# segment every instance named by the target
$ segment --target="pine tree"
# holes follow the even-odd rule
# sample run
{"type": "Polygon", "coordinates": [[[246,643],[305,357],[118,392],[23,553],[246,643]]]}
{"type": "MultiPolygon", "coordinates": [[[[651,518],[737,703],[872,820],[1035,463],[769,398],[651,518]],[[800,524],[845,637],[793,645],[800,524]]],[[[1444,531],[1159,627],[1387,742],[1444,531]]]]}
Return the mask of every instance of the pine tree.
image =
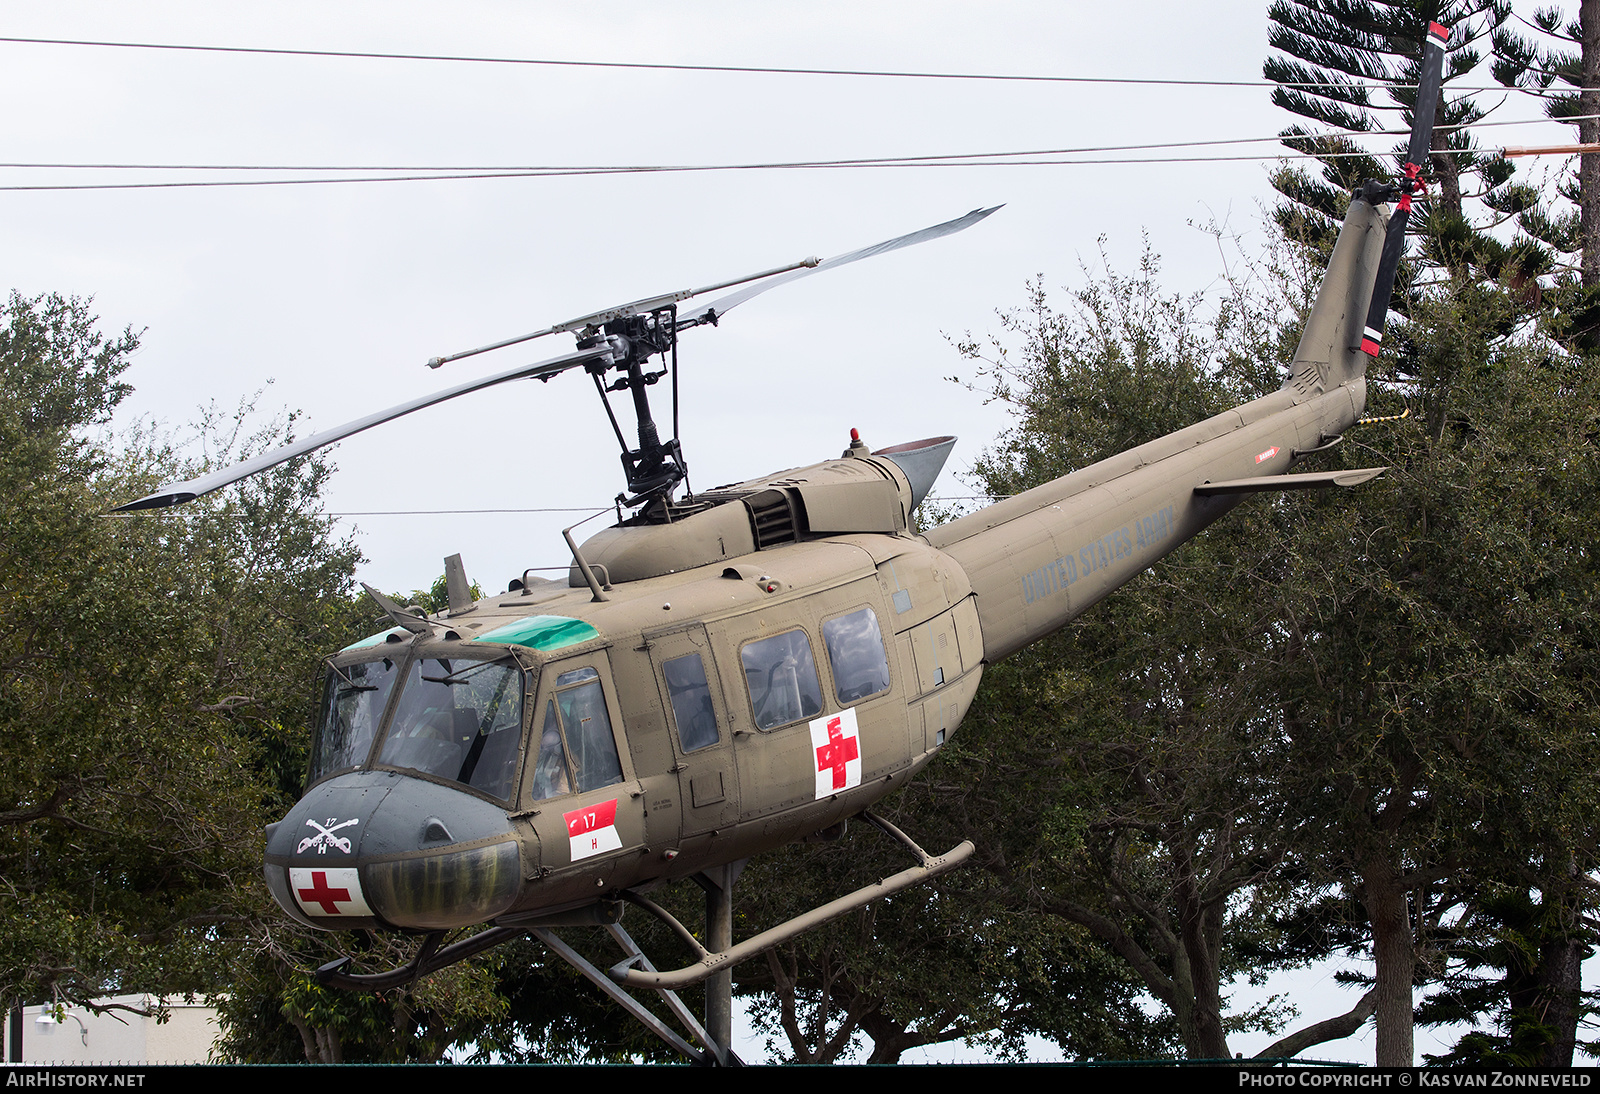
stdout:
{"type": "MultiPolygon", "coordinates": [[[[1580,144],[1600,144],[1600,0],[1580,0],[1578,18],[1568,22],[1557,7],[1539,11],[1531,21],[1521,20],[1534,35],[1527,37],[1506,20],[1493,33],[1496,78],[1505,85],[1519,88],[1544,99],[1546,116],[1575,125],[1580,144]]],[[[1584,353],[1600,349],[1600,151],[1581,154],[1575,178],[1564,179],[1559,189],[1560,197],[1578,206],[1576,211],[1552,212],[1529,187],[1512,187],[1502,196],[1501,211],[1517,215],[1520,227],[1560,256],[1553,304],[1571,345],[1584,353]]]]}
{"type": "MultiPolygon", "coordinates": [[[[1431,148],[1429,215],[1414,222],[1427,241],[1421,262],[1456,275],[1527,283],[1550,270],[1552,259],[1534,191],[1513,181],[1514,165],[1479,148],[1467,127],[1486,115],[1469,93],[1452,93],[1450,85],[1471,73],[1484,58],[1480,46],[1509,16],[1501,0],[1275,0],[1269,11],[1271,47],[1279,53],[1264,61],[1264,76],[1278,84],[1272,101],[1313,124],[1295,124],[1282,131],[1286,146],[1321,160],[1321,179],[1298,167],[1284,167],[1272,181],[1287,200],[1275,213],[1285,232],[1323,254],[1328,253],[1352,191],[1365,179],[1393,177],[1397,172],[1355,135],[1405,130],[1411,125],[1426,29],[1433,20],[1450,27],[1450,43],[1431,148]],[[1525,213],[1533,230],[1524,227],[1509,244],[1489,232],[1492,227],[1525,213]]],[[[1416,269],[1397,278],[1395,306],[1403,315],[1416,269]]],[[[1397,141],[1398,162],[1403,160],[1404,141],[1397,141]]]]}

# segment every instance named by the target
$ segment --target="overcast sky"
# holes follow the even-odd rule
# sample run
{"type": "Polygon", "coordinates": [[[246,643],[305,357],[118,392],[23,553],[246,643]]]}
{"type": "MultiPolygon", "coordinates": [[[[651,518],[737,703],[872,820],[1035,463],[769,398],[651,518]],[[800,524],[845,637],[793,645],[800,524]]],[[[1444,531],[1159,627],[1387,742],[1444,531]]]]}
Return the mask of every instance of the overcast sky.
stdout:
{"type": "MultiPolygon", "coordinates": [[[[1005,425],[1003,413],[945,378],[969,373],[945,336],[998,331],[995,310],[1020,305],[1028,277],[1072,284],[1104,235],[1115,262],[1130,268],[1147,232],[1175,288],[1201,289],[1219,274],[1214,243],[1188,222],[1222,217],[1251,234],[1271,193],[1264,164],[774,171],[214,189],[1,193],[0,283],[23,291],[92,295],[107,328],[145,328],[128,410],[180,428],[210,399],[230,408],[271,381],[259,409],[303,411],[304,434],[464,379],[569,349],[557,338],[428,371],[423,361],[642,296],[739,276],[815,254],[827,257],[994,203],[1007,207],[968,233],[781,288],[682,340],[683,437],[693,483],[703,488],[837,455],[855,426],[874,447],[949,432],[961,436],[950,468],[965,466],[1005,425]]],[[[1063,147],[1273,134],[1284,122],[1262,89],[1141,88],[774,75],[697,74],[426,62],[251,56],[0,43],[5,162],[446,165],[737,163],[1063,147]]],[[[1132,22],[1124,8],[1089,3],[273,4],[0,3],[0,33],[11,36],[680,63],[1257,80],[1265,47],[1264,4],[1251,2],[1147,5],[1156,16],[1132,22]]],[[[331,512],[604,506],[622,487],[616,444],[586,377],[575,375],[484,392],[341,445],[331,512]]],[[[558,530],[573,514],[356,518],[368,582],[393,590],[429,585],[456,550],[485,588],[501,588],[525,567],[563,562],[558,530]]],[[[38,170],[0,170],[0,184],[105,181],[112,175],[38,170]]],[[[115,180],[178,179],[176,173],[122,172],[115,180]]],[[[664,421],[670,407],[660,387],[651,392],[664,421]]]]}
{"type": "MultiPolygon", "coordinates": [[[[1224,221],[1259,246],[1270,164],[1246,163],[731,172],[280,187],[0,193],[0,288],[92,296],[106,329],[145,329],[126,413],[181,429],[212,399],[227,410],[261,389],[260,412],[303,411],[302,435],[482,373],[568,350],[558,338],[429,371],[423,361],[643,296],[739,276],[811,255],[829,256],[996,203],[1006,208],[966,233],[778,289],[682,341],[683,438],[693,483],[703,488],[838,455],[855,426],[875,448],[944,432],[961,436],[939,493],[967,493],[955,477],[1006,425],[1003,412],[945,378],[972,375],[946,338],[1000,332],[995,310],[1021,305],[1028,278],[1072,286],[1104,250],[1121,270],[1134,268],[1146,235],[1174,292],[1207,289],[1222,273],[1215,242],[1191,222],[1224,221]]],[[[1,159],[15,163],[422,165],[704,164],[962,153],[1272,135],[1288,122],[1262,88],[1176,88],[651,71],[174,52],[0,43],[1,159]]],[[[838,3],[145,3],[0,0],[0,36],[616,61],[1257,81],[1266,51],[1266,0],[1183,2],[838,3]]],[[[622,486],[616,445],[586,377],[574,374],[473,395],[341,444],[327,506],[331,512],[605,507],[622,486]]],[[[578,515],[528,513],[476,516],[363,516],[347,520],[368,560],[361,577],[386,590],[429,586],[454,551],[485,589],[498,589],[524,568],[564,561],[558,530],[578,515]]],[[[0,168],[0,185],[193,178],[170,172],[87,172],[0,168]]],[[[1504,143],[1564,142],[1568,131],[1546,123],[1504,143]]],[[[665,388],[652,389],[660,421],[671,420],[665,388]]]]}
{"type": "MultiPolygon", "coordinates": [[[[1081,283],[1083,263],[1133,268],[1147,235],[1175,292],[1214,286],[1222,270],[1214,240],[1192,225],[1221,220],[1259,246],[1270,164],[1244,163],[770,171],[131,191],[1,192],[0,283],[22,291],[92,295],[106,327],[145,329],[127,412],[181,428],[210,400],[229,409],[270,382],[258,409],[304,413],[303,435],[476,375],[567,350],[558,337],[430,371],[421,362],[639,297],[739,276],[813,254],[828,256],[996,203],[1006,208],[967,233],[781,288],[682,340],[683,437],[693,483],[703,488],[836,455],[854,426],[876,447],[946,432],[961,436],[950,469],[958,473],[1006,425],[1003,412],[945,378],[972,375],[946,337],[997,332],[996,310],[1020,305],[1031,276],[1053,287],[1081,283]]],[[[199,53],[0,43],[5,162],[316,165],[718,164],[1056,148],[1272,135],[1287,121],[1262,88],[1183,88],[650,71],[199,53]]],[[[1259,80],[1267,26],[1261,1],[1145,4],[1141,21],[1121,7],[1086,3],[279,4],[0,2],[4,36],[562,59],[1196,79],[1259,80]]],[[[340,445],[330,512],[603,506],[622,488],[616,445],[586,378],[573,374],[473,396],[340,445]]],[[[395,590],[428,585],[457,550],[485,589],[564,557],[557,531],[573,514],[353,518],[372,584],[395,590]]],[[[194,179],[195,174],[0,169],[0,185],[194,179]]],[[[670,407],[660,387],[652,392],[662,422],[670,407]]],[[[965,492],[950,472],[939,492],[965,492]]]]}

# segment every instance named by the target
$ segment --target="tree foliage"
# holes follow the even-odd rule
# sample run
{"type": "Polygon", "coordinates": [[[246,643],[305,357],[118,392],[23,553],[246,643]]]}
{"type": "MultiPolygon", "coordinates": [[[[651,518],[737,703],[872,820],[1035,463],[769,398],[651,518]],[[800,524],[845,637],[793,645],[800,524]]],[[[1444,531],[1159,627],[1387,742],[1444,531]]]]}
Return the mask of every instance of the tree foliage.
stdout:
{"type": "MultiPolygon", "coordinates": [[[[1247,1013],[1230,1012],[1223,992],[1231,978],[1262,971],[1241,961],[1242,943],[1269,928],[1267,913],[1296,891],[1286,870],[1306,822],[1265,790],[1277,775],[1280,755],[1267,741],[1270,719],[1242,700],[1252,680],[1234,672],[1271,618],[1257,593],[1284,565],[1280,554],[1259,549],[1274,536],[1270,513],[1245,507],[1156,569],[1136,579],[1064,631],[993,667],[949,758],[996,784],[988,796],[1030,804],[973,818],[991,873],[1005,885],[1016,905],[1087,930],[1133,971],[1175,1024],[1177,1049],[1194,1058],[1226,1058],[1230,1030],[1279,1028],[1291,1014],[1276,1003],[1247,1013]]],[[[1298,296],[1294,271],[1235,266],[1219,303],[1164,293],[1154,257],[1148,254],[1137,274],[1096,273],[1057,311],[1040,285],[1030,286],[1028,307],[1005,318],[1010,337],[987,347],[964,343],[993,395],[1014,405],[1017,424],[974,466],[977,483],[992,497],[1011,495],[1276,388],[1293,331],[1284,316],[1298,296]]]]}
{"type": "Polygon", "coordinates": [[[1441,974],[1440,941],[1450,923],[1475,915],[1508,884],[1539,890],[1573,907],[1590,862],[1597,801],[1581,773],[1596,761],[1593,535],[1589,520],[1596,483],[1595,426],[1600,397],[1592,367],[1559,352],[1537,331],[1512,339],[1497,337],[1501,316],[1516,301],[1500,290],[1460,283],[1420,301],[1414,317],[1415,383],[1379,389],[1378,414],[1408,405],[1417,413],[1365,435],[1346,458],[1392,466],[1384,482],[1366,495],[1309,498],[1292,528],[1295,564],[1279,602],[1286,629],[1300,637],[1280,668],[1274,698],[1284,705],[1304,800],[1316,803],[1340,841],[1325,862],[1365,906],[1378,949],[1380,989],[1389,952],[1396,1056],[1410,1057],[1411,982],[1441,974]]]}
{"type": "MultiPolygon", "coordinates": [[[[1600,206],[1600,153],[1592,150],[1579,156],[1575,175],[1564,169],[1551,196],[1524,186],[1507,193],[1512,204],[1500,206],[1504,212],[1517,214],[1520,227],[1559,257],[1546,306],[1557,336],[1587,354],[1600,350],[1600,206]]],[[[1507,19],[1494,31],[1495,77],[1504,85],[1517,87],[1541,100],[1547,116],[1576,126],[1578,142],[1592,147],[1600,142],[1600,0],[1579,0],[1577,19],[1567,19],[1557,7],[1537,10],[1531,20],[1507,19]]]]}
{"type": "MultiPolygon", "coordinates": [[[[131,389],[121,378],[138,337],[100,335],[85,300],[12,295],[0,312],[0,572],[0,912],[8,926],[0,949],[0,984],[9,998],[84,1001],[122,992],[209,992],[221,989],[269,903],[259,877],[260,826],[298,792],[316,657],[347,630],[350,575],[359,556],[319,512],[318,497],[329,468],[304,459],[179,513],[121,518],[104,514],[153,483],[194,471],[193,463],[148,431],[115,441],[95,434],[131,389]]],[[[278,440],[281,429],[243,438],[242,418],[203,422],[214,460],[278,440]]]]}
{"type": "Polygon", "coordinates": [[[1485,120],[1489,110],[1474,93],[1453,90],[1452,85],[1470,81],[1489,55],[1484,46],[1501,44],[1510,10],[1504,0],[1274,0],[1269,9],[1271,54],[1263,64],[1264,76],[1276,83],[1273,103],[1308,121],[1283,130],[1284,145],[1321,161],[1320,178],[1297,166],[1279,167],[1271,181],[1284,199],[1273,212],[1285,235],[1327,257],[1352,192],[1365,179],[1396,179],[1406,158],[1407,137],[1397,135],[1393,159],[1386,163],[1359,135],[1386,131],[1403,134],[1413,125],[1418,81],[1429,22],[1441,22],[1450,32],[1421,209],[1425,215],[1412,220],[1420,254],[1402,265],[1391,307],[1404,315],[1410,307],[1411,283],[1435,270],[1515,281],[1529,297],[1541,292],[1536,279],[1551,274],[1574,233],[1549,208],[1538,188],[1518,179],[1512,161],[1479,147],[1468,125],[1485,120]]]}
{"type": "MultiPolygon", "coordinates": [[[[1508,160],[1484,157],[1453,126],[1482,114],[1473,96],[1449,93],[1449,81],[1488,59],[1498,80],[1540,98],[1549,117],[1573,122],[1582,141],[1600,132],[1600,1],[1579,0],[1575,19],[1552,6],[1525,19],[1504,2],[1275,2],[1269,78],[1332,80],[1328,89],[1279,88],[1275,102],[1343,133],[1288,131],[1290,146],[1317,154],[1354,148],[1346,135],[1371,128],[1365,115],[1342,109],[1370,94],[1351,79],[1397,83],[1389,98],[1400,105],[1414,82],[1423,26],[1433,18],[1453,27],[1428,177],[1432,186],[1413,277],[1400,277],[1392,306],[1411,318],[1398,329],[1399,364],[1380,376],[1421,415],[1374,438],[1367,461],[1397,464],[1375,500],[1325,499],[1306,510],[1370,553],[1357,557],[1345,541],[1305,541],[1308,550],[1341,552],[1338,567],[1317,561],[1293,574],[1304,592],[1341,579],[1348,600],[1282,606],[1308,632],[1300,666],[1335,663],[1370,668],[1318,710],[1306,680],[1292,716],[1368,732],[1368,754],[1387,766],[1343,770],[1338,785],[1350,805],[1347,892],[1360,894],[1379,942],[1380,1058],[1410,1062],[1410,982],[1445,978],[1452,1001],[1423,1007],[1422,1018],[1495,1014],[1505,1034],[1477,1034],[1477,1050],[1532,1045],[1529,998],[1548,1027],[1542,1062],[1570,1062],[1579,1010],[1578,970],[1586,944],[1584,872],[1586,829],[1564,820],[1561,839],[1531,820],[1513,843],[1497,830],[1487,869],[1469,851],[1470,809],[1506,806],[1508,819],[1533,800],[1556,811],[1586,807],[1545,770],[1537,793],[1485,802],[1478,746],[1442,734],[1450,718],[1469,719],[1492,743],[1516,721],[1520,766],[1587,747],[1590,728],[1538,709],[1543,701],[1587,693],[1590,665],[1550,628],[1580,629],[1591,580],[1581,530],[1567,525],[1564,506],[1592,504],[1587,416],[1593,413],[1592,357],[1600,324],[1594,296],[1600,256],[1600,156],[1586,154],[1539,185],[1515,178],[1508,160]],[[1533,967],[1521,967],[1503,936],[1536,928],[1533,967]],[[1523,886],[1538,913],[1496,918],[1511,906],[1496,885],[1523,886]],[[1505,960],[1495,989],[1465,986],[1491,960],[1505,960]],[[1553,585],[1522,582],[1549,566],[1553,585]],[[1543,666],[1531,650],[1563,650],[1543,666]],[[1459,814],[1446,808],[1458,790],[1467,804],[1459,814]],[[1360,33],[1329,37],[1342,24],[1360,33]]],[[[1380,165],[1348,157],[1327,164],[1321,190],[1296,171],[1281,172],[1279,220],[1323,250],[1333,224],[1324,217],[1339,187],[1380,165]]],[[[1330,727],[1319,735],[1295,727],[1325,750],[1338,742],[1330,727]]]]}

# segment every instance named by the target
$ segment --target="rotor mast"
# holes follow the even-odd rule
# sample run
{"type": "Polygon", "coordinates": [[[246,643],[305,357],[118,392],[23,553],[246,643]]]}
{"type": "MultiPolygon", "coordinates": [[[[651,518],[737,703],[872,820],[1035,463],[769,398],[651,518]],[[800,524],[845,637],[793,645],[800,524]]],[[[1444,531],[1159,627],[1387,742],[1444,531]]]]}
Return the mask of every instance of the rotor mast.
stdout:
{"type": "Polygon", "coordinates": [[[588,366],[623,449],[621,460],[628,490],[618,496],[618,503],[631,508],[658,498],[670,503],[673,491],[688,475],[679,440],[675,435],[663,441],[651,410],[647,389],[669,373],[671,367],[665,359],[669,352],[676,358],[676,304],[669,304],[643,314],[625,315],[611,319],[579,339],[582,348],[608,341],[617,353],[613,362],[595,361],[588,366]],[[624,390],[630,392],[637,424],[638,448],[629,449],[605,394],[624,390]],[[645,369],[650,358],[658,353],[663,356],[662,369],[653,373],[645,369]],[[602,375],[614,369],[623,373],[609,385],[603,384],[602,375]]]}

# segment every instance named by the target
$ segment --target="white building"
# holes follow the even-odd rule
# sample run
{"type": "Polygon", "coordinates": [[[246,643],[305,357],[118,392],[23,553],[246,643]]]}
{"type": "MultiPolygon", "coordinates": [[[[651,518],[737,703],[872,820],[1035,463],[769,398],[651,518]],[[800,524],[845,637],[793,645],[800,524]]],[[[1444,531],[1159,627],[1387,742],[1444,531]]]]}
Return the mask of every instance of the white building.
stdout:
{"type": "MultiPolygon", "coordinates": [[[[94,1065],[107,1064],[193,1064],[206,1062],[221,1030],[214,1007],[173,1000],[166,1001],[167,1021],[122,1010],[111,1010],[99,1015],[81,1007],[66,1006],[58,1013],[53,1005],[26,1005],[11,1013],[5,1025],[4,1061],[31,1064],[94,1065]]],[[[102,1000],[101,1004],[119,1004],[136,1009],[154,1011],[161,1000],[147,995],[128,995],[102,1000]]]]}

